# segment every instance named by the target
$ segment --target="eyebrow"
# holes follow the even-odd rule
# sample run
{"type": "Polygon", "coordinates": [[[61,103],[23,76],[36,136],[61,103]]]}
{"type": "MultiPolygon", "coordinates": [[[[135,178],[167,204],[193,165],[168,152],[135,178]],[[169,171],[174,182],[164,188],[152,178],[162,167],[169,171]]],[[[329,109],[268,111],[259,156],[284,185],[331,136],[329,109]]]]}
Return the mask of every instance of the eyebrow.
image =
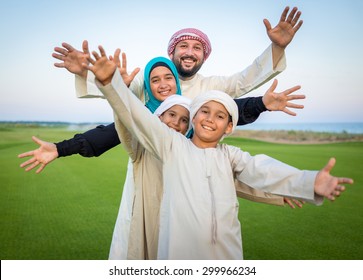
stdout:
{"type": "MultiPolygon", "coordinates": [[[[230,114],[227,112],[221,110],[217,110],[217,113],[221,113],[225,115],[225,116],[229,116],[230,114]]],[[[209,106],[208,105],[204,105],[199,109],[205,108],[211,110],[209,106]]]]}
{"type": "Polygon", "coordinates": [[[170,76],[174,77],[175,76],[171,73],[166,73],[168,74],[160,75],[150,76],[149,80],[150,79],[151,80],[156,78],[160,78],[162,76],[166,76],[166,77],[170,76]]]}

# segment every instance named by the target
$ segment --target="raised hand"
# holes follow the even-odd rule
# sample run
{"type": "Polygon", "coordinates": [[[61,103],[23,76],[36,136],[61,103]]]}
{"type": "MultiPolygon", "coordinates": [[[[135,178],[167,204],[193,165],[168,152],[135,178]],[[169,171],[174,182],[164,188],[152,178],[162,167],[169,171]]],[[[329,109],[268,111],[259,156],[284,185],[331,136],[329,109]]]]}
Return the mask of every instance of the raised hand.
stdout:
{"type": "Polygon", "coordinates": [[[299,105],[291,102],[292,100],[305,99],[305,95],[292,95],[291,93],[295,92],[301,88],[300,86],[296,86],[284,91],[280,93],[275,93],[274,91],[276,88],[278,83],[276,79],[275,79],[272,85],[264,95],[262,100],[266,108],[271,111],[281,111],[292,116],[296,116],[296,113],[287,108],[302,109],[305,107],[303,105],[299,105]]]}
{"type": "Polygon", "coordinates": [[[335,158],[331,158],[327,164],[323,169],[319,171],[315,180],[314,189],[315,193],[324,197],[332,201],[333,201],[346,189],[342,184],[353,184],[353,180],[351,178],[337,177],[332,176],[330,173],[336,162],[335,158]]]}
{"type": "Polygon", "coordinates": [[[53,57],[63,62],[59,62],[53,64],[59,68],[66,68],[70,72],[85,78],[87,77],[87,69],[83,68],[83,64],[88,64],[87,58],[89,55],[88,41],[84,40],[82,46],[83,52],[76,49],[67,43],[62,43],[63,48],[59,47],[54,48],[55,53],[52,54],[53,57]]]}
{"type": "Polygon", "coordinates": [[[41,166],[37,169],[36,173],[40,173],[46,166],[47,164],[51,162],[58,157],[58,152],[55,144],[43,141],[38,138],[34,136],[33,135],[32,139],[35,143],[39,145],[39,148],[35,150],[26,152],[18,155],[19,158],[22,158],[31,156],[33,157],[23,163],[19,166],[22,168],[26,167],[25,171],[29,171],[36,167],[39,165],[41,166]]]}
{"type": "Polygon", "coordinates": [[[117,67],[118,68],[122,78],[127,87],[129,87],[131,83],[137,74],[140,70],[140,68],[135,68],[130,75],[129,73],[128,75],[127,68],[127,60],[126,55],[123,51],[122,53],[122,64],[120,61],[119,56],[115,57],[110,56],[110,60],[112,60],[116,63],[117,67]]]}
{"type": "Polygon", "coordinates": [[[83,67],[93,72],[98,80],[104,85],[106,85],[111,82],[112,78],[113,75],[117,67],[117,63],[119,63],[119,61],[120,49],[116,49],[116,50],[112,59],[108,58],[105,51],[102,46],[99,46],[100,55],[95,51],[91,52],[94,58],[93,60],[89,54],[87,58],[88,62],[92,65],[84,64],[86,63],[82,64],[83,67]]]}
{"type": "Polygon", "coordinates": [[[290,7],[286,7],[281,15],[279,23],[272,29],[270,22],[266,19],[263,20],[268,35],[273,44],[275,44],[281,48],[285,49],[287,45],[291,42],[296,33],[303,24],[303,20],[299,20],[301,13],[296,6],[293,8],[288,16],[287,15],[290,7]]]}

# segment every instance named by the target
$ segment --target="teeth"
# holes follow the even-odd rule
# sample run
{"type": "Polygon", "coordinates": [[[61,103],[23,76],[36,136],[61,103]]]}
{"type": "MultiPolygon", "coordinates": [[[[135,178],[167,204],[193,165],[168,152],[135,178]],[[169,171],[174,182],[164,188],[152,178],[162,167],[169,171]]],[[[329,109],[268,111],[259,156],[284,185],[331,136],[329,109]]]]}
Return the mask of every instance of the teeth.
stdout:
{"type": "Polygon", "coordinates": [[[190,59],[183,59],[183,62],[188,63],[194,63],[194,60],[190,59]]]}
{"type": "Polygon", "coordinates": [[[211,127],[207,126],[201,126],[205,129],[210,131],[214,131],[213,130],[211,127]]]}

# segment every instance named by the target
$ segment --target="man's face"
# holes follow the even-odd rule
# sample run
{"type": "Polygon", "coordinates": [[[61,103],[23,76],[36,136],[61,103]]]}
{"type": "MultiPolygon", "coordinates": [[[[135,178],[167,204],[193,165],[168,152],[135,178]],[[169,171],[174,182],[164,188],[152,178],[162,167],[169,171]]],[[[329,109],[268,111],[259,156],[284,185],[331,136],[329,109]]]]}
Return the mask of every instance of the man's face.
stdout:
{"type": "Polygon", "coordinates": [[[190,78],[194,76],[198,72],[202,66],[204,62],[204,54],[203,47],[202,43],[197,40],[185,40],[179,42],[176,46],[174,52],[170,56],[170,58],[173,62],[176,67],[178,72],[181,79],[190,78]]]}

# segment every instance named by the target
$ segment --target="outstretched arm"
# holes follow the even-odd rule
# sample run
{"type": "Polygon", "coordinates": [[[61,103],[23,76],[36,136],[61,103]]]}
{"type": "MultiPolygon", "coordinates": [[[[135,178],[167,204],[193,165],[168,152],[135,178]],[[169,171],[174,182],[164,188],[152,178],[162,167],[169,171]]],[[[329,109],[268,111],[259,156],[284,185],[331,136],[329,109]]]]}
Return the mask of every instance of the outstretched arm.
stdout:
{"type": "Polygon", "coordinates": [[[270,22],[266,19],[263,20],[268,36],[272,42],[273,65],[275,67],[283,55],[285,49],[293,39],[295,35],[302,25],[304,21],[299,20],[301,13],[296,6],[291,11],[288,16],[289,7],[285,7],[285,8],[281,15],[280,20],[276,26],[272,29],[270,22]]]}
{"type": "Polygon", "coordinates": [[[335,158],[331,158],[325,167],[319,171],[316,177],[314,186],[314,190],[316,194],[323,196],[332,201],[341,195],[345,188],[342,184],[353,184],[353,180],[351,178],[337,177],[332,176],[330,173],[336,162],[335,158]]]}
{"type": "Polygon", "coordinates": [[[36,173],[40,173],[46,166],[48,164],[54,160],[58,157],[58,154],[57,149],[55,144],[43,141],[38,138],[34,136],[33,135],[32,139],[35,143],[39,145],[39,148],[35,150],[26,152],[18,155],[19,158],[29,157],[33,157],[24,162],[20,165],[21,168],[25,168],[25,171],[29,171],[36,167],[40,165],[41,166],[37,169],[36,173]]]}
{"type": "Polygon", "coordinates": [[[238,107],[239,113],[238,126],[248,124],[254,122],[259,116],[263,112],[267,110],[272,111],[281,111],[292,116],[296,116],[296,113],[288,109],[290,108],[299,109],[303,109],[305,106],[297,104],[290,102],[296,100],[305,99],[305,95],[296,95],[290,94],[300,89],[300,86],[296,86],[280,93],[275,93],[274,91],[277,86],[277,80],[275,80],[272,85],[268,90],[263,97],[253,97],[234,99],[238,107]]]}
{"type": "Polygon", "coordinates": [[[58,151],[59,157],[63,157],[78,154],[84,157],[97,157],[101,155],[107,151],[120,144],[120,141],[117,134],[114,123],[107,125],[100,125],[83,133],[76,134],[73,138],[61,141],[62,142],[55,143],[58,151]]]}

